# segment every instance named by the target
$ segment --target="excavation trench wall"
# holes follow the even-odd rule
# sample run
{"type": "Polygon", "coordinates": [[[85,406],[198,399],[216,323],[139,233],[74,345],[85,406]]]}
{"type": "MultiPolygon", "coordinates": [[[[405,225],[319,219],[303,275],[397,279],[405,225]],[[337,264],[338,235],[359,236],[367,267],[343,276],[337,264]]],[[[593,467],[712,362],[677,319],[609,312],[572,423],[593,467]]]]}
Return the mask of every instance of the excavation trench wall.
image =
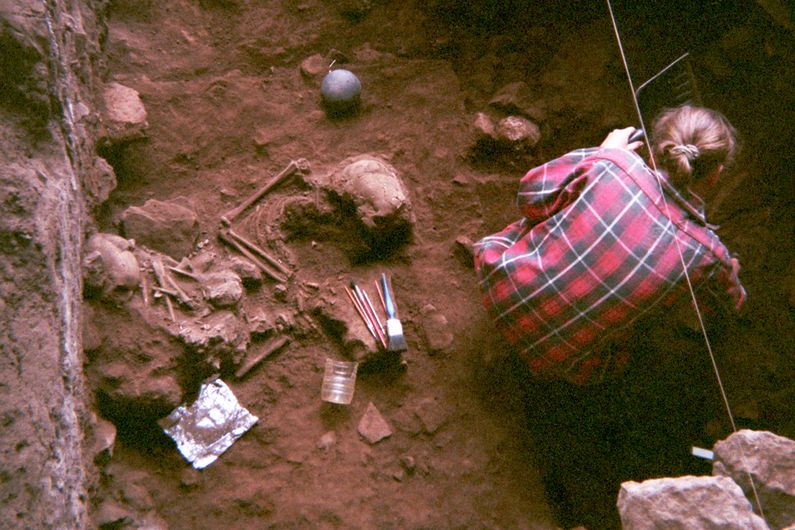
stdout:
{"type": "Polygon", "coordinates": [[[87,525],[91,467],[87,465],[84,446],[92,433],[81,367],[81,280],[80,257],[87,212],[99,186],[93,140],[96,123],[92,90],[100,29],[96,15],[102,7],[100,2],[56,0],[44,2],[0,2],[0,202],[0,409],[0,517],[5,528],[81,528],[87,525]]]}

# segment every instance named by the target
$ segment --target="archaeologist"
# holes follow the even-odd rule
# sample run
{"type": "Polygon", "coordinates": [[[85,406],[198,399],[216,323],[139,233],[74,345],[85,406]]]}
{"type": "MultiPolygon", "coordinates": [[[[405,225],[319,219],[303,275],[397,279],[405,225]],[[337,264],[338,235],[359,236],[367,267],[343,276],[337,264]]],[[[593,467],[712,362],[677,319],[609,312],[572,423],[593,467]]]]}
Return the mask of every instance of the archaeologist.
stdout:
{"type": "Polygon", "coordinates": [[[485,237],[475,245],[475,264],[484,303],[502,333],[529,365],[532,372],[544,379],[560,379],[579,385],[603,381],[621,372],[629,360],[627,345],[633,325],[684,296],[690,297],[685,269],[695,292],[709,291],[730,302],[737,311],[747,295],[738,277],[739,266],[705,219],[700,195],[713,186],[736,152],[735,130],[721,113],[703,107],[683,106],[663,111],[654,121],[651,140],[658,174],[635,152],[643,142],[628,140],[634,128],[613,130],[598,148],[578,149],[530,171],[521,179],[517,202],[524,216],[498,233],[485,237]]]}

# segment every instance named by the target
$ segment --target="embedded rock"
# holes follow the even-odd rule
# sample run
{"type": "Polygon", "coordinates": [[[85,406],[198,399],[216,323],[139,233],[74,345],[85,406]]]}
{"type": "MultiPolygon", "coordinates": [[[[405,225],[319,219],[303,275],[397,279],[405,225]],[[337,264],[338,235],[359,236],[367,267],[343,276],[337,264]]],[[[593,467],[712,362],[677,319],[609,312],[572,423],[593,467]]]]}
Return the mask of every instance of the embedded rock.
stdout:
{"type": "Polygon", "coordinates": [[[769,530],[762,518],[753,513],[751,506],[739,486],[727,477],[706,477],[684,476],[676,478],[667,478],[648,480],[641,483],[629,481],[622,484],[619,494],[617,504],[623,528],[627,530],[654,530],[662,528],[669,530],[769,530]]]}
{"type": "Polygon", "coordinates": [[[757,491],[767,522],[774,528],[781,528],[795,522],[795,441],[766,431],[741,430],[714,445],[715,458],[713,466],[713,474],[731,478],[741,487],[750,501],[755,502],[750,477],[757,491]]]}
{"type": "Polygon", "coordinates": [[[201,276],[201,284],[206,299],[214,306],[219,308],[235,307],[243,296],[243,285],[240,277],[232,271],[223,271],[221,272],[209,273],[201,276]]]}
{"type": "Polygon", "coordinates": [[[358,425],[357,429],[360,435],[370,444],[374,444],[392,435],[391,428],[372,402],[369,402],[365,412],[358,425]]]}
{"type": "Polygon", "coordinates": [[[516,149],[524,149],[533,147],[540,141],[540,131],[537,125],[524,118],[517,116],[509,116],[500,120],[496,127],[495,133],[498,140],[516,149]]]}
{"type": "Polygon", "coordinates": [[[191,350],[204,355],[209,363],[217,367],[225,360],[231,360],[236,366],[242,360],[249,345],[250,336],[246,325],[232,313],[228,311],[217,311],[204,318],[190,322],[184,322],[178,336],[191,350]]]}
{"type": "Polygon", "coordinates": [[[344,286],[340,286],[333,289],[327,287],[321,290],[320,295],[310,310],[325,330],[342,348],[348,357],[359,362],[365,362],[375,356],[379,351],[378,344],[355,309],[350,299],[342,291],[344,286]]]}
{"type": "Polygon", "coordinates": [[[127,209],[122,215],[122,223],[125,235],[130,238],[134,239],[137,243],[166,254],[177,260],[187,255],[191,252],[199,234],[198,218],[195,212],[180,201],[161,201],[152,199],[147,201],[142,207],[134,206],[127,209]]]}
{"type": "Polygon", "coordinates": [[[122,144],[137,139],[144,138],[148,127],[146,110],[137,91],[131,88],[112,81],[104,90],[102,100],[102,115],[105,130],[103,140],[108,144],[122,144]]]}
{"type": "Polygon", "coordinates": [[[517,114],[535,120],[541,120],[545,117],[542,107],[534,99],[529,86],[524,82],[519,81],[508,84],[504,86],[497,91],[489,102],[489,106],[502,112],[508,114],[517,114]]]}
{"type": "Polygon", "coordinates": [[[425,336],[425,340],[429,353],[434,354],[436,353],[449,352],[453,345],[454,337],[450,330],[449,323],[445,315],[440,312],[431,304],[426,304],[421,311],[425,336]]]}

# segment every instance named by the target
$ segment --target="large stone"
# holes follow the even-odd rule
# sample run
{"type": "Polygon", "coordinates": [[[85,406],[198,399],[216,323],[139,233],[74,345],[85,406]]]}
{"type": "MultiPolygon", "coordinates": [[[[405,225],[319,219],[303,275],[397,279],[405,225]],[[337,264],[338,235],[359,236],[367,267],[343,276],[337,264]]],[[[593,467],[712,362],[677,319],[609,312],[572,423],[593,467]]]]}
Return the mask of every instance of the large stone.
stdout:
{"type": "Polygon", "coordinates": [[[706,477],[684,476],[676,478],[653,479],[642,482],[623,482],[619,494],[617,504],[622,524],[623,530],[656,530],[660,529],[673,530],[770,530],[764,521],[752,511],[751,506],[739,486],[727,477],[706,477]]]}
{"type": "Polygon", "coordinates": [[[102,115],[105,131],[103,141],[109,144],[118,144],[145,137],[146,131],[148,127],[146,110],[137,91],[132,88],[113,82],[104,87],[102,101],[102,115]]]}
{"type": "Polygon", "coordinates": [[[191,252],[199,234],[198,218],[195,212],[180,200],[162,201],[152,199],[145,202],[143,206],[132,206],[123,213],[122,220],[124,232],[127,237],[134,239],[137,243],[166,254],[177,260],[187,255],[191,252]]]}
{"type": "Polygon", "coordinates": [[[200,277],[203,292],[206,299],[214,306],[220,308],[235,307],[243,296],[243,286],[240,276],[229,270],[205,274],[200,277]]]}
{"type": "Polygon", "coordinates": [[[325,285],[320,288],[319,296],[315,298],[310,310],[333,340],[339,344],[347,356],[359,362],[365,362],[375,357],[379,351],[378,344],[357,312],[351,301],[344,292],[344,283],[340,281],[339,285],[333,287],[325,285]]]}
{"type": "Polygon", "coordinates": [[[750,502],[755,502],[751,481],[752,479],[767,522],[774,528],[780,528],[795,522],[795,441],[766,431],[741,430],[714,445],[715,460],[712,474],[730,477],[741,486],[750,502]]]}
{"type": "Polygon", "coordinates": [[[179,332],[179,336],[190,349],[205,356],[206,361],[219,367],[221,361],[230,360],[237,365],[244,356],[250,341],[250,336],[247,326],[234,313],[227,311],[216,311],[204,318],[191,321],[184,322],[179,332]]]}

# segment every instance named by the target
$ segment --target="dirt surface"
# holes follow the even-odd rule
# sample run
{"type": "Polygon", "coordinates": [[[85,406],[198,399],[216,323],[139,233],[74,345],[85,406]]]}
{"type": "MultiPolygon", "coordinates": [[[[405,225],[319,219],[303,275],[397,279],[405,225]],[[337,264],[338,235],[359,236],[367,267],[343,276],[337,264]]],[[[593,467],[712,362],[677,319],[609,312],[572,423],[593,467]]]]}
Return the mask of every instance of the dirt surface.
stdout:
{"type": "MultiPolygon", "coordinates": [[[[106,153],[117,174],[119,186],[97,215],[101,231],[117,233],[123,210],[151,199],[187,198],[198,214],[203,248],[226,260],[232,253],[216,239],[220,217],[294,159],[307,158],[314,174],[329,172],[347,157],[371,153],[391,162],[408,190],[416,219],[411,241],[381,254],[351,259],[343,234],[322,232],[272,242],[271,248],[297,270],[284,297],[271,281],[246,292],[242,310],[294,311],[297,284],[344,287],[350,278],[371,280],[382,270],[391,273],[409,349],[402,356],[407,369],[380,365],[360,372],[353,404],[335,408],[320,401],[323,360],[345,356],[324,331],[301,320],[286,328],[293,341],[241,380],[222,367],[222,377],[259,422],[209,468],[195,472],[153,422],[136,422],[129,411],[103,410],[119,427],[119,440],[96,499],[110,499],[139,513],[155,513],[171,528],[491,528],[616,527],[615,498],[621,480],[705,471],[688,453],[690,445],[708,446],[731,431],[699,333],[651,332],[639,344],[635,367],[619,385],[593,393],[534,383],[498,339],[481,306],[471,265],[454,243],[461,235],[473,240],[502,228],[517,216],[512,204],[518,178],[529,168],[570,149],[598,143],[611,128],[634,123],[632,103],[605,8],[576,4],[554,13],[523,5],[454,7],[454,3],[200,1],[178,0],[109,3],[107,79],[138,90],[148,113],[148,138],[106,153]],[[529,84],[537,101],[541,142],[528,150],[473,149],[478,137],[471,124],[500,88],[518,80],[529,84]],[[363,85],[361,112],[341,120],[327,117],[318,101],[322,73],[301,73],[301,62],[316,54],[356,73],[363,85]],[[371,446],[357,432],[357,424],[371,401],[391,426],[393,435],[371,446]],[[428,303],[444,316],[453,342],[438,352],[430,352],[426,312],[428,303]],[[337,439],[329,448],[318,448],[319,439],[331,430],[337,439]]],[[[643,12],[622,12],[638,78],[648,77],[687,46],[703,51],[698,61],[724,61],[705,72],[704,93],[733,120],[748,141],[745,155],[717,204],[725,242],[750,260],[743,268],[751,302],[742,318],[715,319],[715,348],[727,365],[727,385],[746,410],[744,423],[792,437],[791,307],[788,302],[792,257],[792,185],[783,168],[785,138],[791,138],[791,111],[765,115],[783,134],[763,144],[759,136],[764,108],[792,109],[792,34],[776,26],[758,7],[750,18],[739,13],[705,31],[684,25],[685,43],[643,12]]],[[[168,337],[165,305],[135,306],[151,325],[141,324],[124,309],[91,302],[100,336],[122,335],[133,350],[137,343],[162,354],[180,374],[184,399],[190,399],[206,372],[188,368],[181,347],[168,337]]],[[[306,191],[288,183],[276,195],[299,195],[306,191]]],[[[243,230],[255,238],[265,227],[248,221],[243,230]]]]}

